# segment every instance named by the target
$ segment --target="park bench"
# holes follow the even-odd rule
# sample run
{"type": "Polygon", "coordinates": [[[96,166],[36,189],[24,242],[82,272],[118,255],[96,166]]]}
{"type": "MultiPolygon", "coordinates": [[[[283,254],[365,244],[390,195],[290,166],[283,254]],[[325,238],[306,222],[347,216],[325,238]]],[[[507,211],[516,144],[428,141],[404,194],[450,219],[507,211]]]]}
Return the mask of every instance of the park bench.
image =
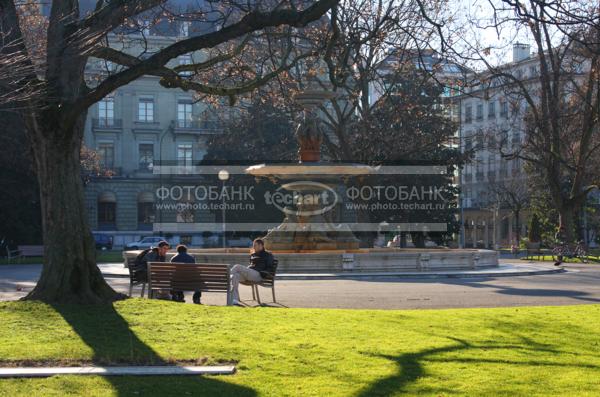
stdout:
{"type": "Polygon", "coordinates": [[[131,264],[128,265],[129,277],[129,295],[131,298],[133,287],[138,285],[142,285],[141,295],[139,296],[144,297],[145,289],[148,281],[147,272],[145,269],[136,269],[132,262],[131,264]]]}
{"type": "Polygon", "coordinates": [[[6,250],[8,263],[10,263],[14,260],[18,260],[20,262],[21,259],[27,257],[39,257],[43,256],[44,252],[44,245],[19,245],[16,250],[14,249],[10,249],[7,245],[6,250]]]}
{"type": "Polygon", "coordinates": [[[530,257],[537,257],[538,261],[541,257],[543,257],[547,255],[552,255],[552,251],[550,250],[542,249],[541,246],[541,242],[529,242],[527,243],[526,244],[526,259],[530,257]]]}
{"type": "Polygon", "coordinates": [[[12,249],[10,249],[7,245],[6,249],[7,257],[7,262],[8,264],[12,263],[13,260],[19,260],[20,262],[21,257],[22,257],[19,250],[17,248],[16,250],[12,249]]]}
{"type": "Polygon", "coordinates": [[[252,290],[252,294],[253,300],[257,301],[259,305],[262,305],[260,298],[258,287],[259,286],[266,288],[270,288],[272,293],[273,303],[277,303],[275,293],[274,287],[277,268],[278,264],[278,260],[276,258],[273,263],[273,273],[269,277],[263,278],[261,282],[257,284],[258,283],[253,283],[241,282],[241,284],[247,285],[251,286],[252,290]]]}
{"type": "Polygon", "coordinates": [[[18,252],[19,250],[21,256],[24,257],[40,257],[44,255],[44,246],[42,245],[19,245],[18,248],[18,252]]]}
{"type": "Polygon", "coordinates": [[[227,264],[197,263],[193,264],[187,263],[148,262],[148,297],[153,298],[154,292],[161,290],[214,292],[223,292],[227,294],[227,305],[231,305],[230,271],[231,265],[227,264]]]}

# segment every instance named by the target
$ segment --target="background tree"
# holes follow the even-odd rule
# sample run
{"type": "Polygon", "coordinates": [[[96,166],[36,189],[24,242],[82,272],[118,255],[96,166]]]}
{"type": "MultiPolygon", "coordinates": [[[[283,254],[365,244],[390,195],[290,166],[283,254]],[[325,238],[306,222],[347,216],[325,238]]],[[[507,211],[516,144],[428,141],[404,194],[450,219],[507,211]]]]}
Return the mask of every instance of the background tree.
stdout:
{"type": "Polygon", "coordinates": [[[528,230],[528,240],[533,243],[541,242],[542,237],[539,216],[535,212],[531,214],[528,230]]]}
{"type": "Polygon", "coordinates": [[[221,57],[211,58],[210,50],[252,33],[282,26],[301,28],[322,17],[337,1],[331,0],[275,5],[265,2],[207,2],[190,17],[204,20],[208,28],[201,33],[172,43],[149,56],[136,57],[108,46],[107,34],[123,27],[130,28],[147,19],[145,13],[164,14],[170,5],[162,0],[97,1],[95,8],[86,13],[80,12],[80,2],[73,0],[56,0],[51,3],[46,36],[46,51],[36,59],[37,54],[24,37],[23,22],[18,13],[18,4],[11,0],[0,0],[0,33],[3,44],[0,50],[0,81],[12,95],[4,98],[25,122],[27,139],[31,142],[36,173],[39,183],[45,253],[43,270],[40,279],[28,298],[54,302],[97,303],[111,301],[120,297],[104,280],[95,262],[95,246],[86,218],[80,169],[80,150],[87,110],[93,104],[120,87],[144,75],[158,76],[162,85],[232,97],[251,90],[263,83],[282,67],[260,73],[244,84],[224,85],[181,77],[168,63],[182,54],[206,50],[209,58],[192,66],[198,70],[223,69],[221,57]],[[119,65],[115,72],[88,84],[84,72],[91,55],[119,65]]]}
{"type": "Polygon", "coordinates": [[[515,237],[517,244],[521,239],[521,221],[520,221],[522,213],[530,204],[530,187],[524,179],[520,178],[513,178],[502,180],[490,184],[490,193],[499,209],[507,209],[509,213],[515,220],[514,224],[516,237],[515,237]]]}
{"type": "Polygon", "coordinates": [[[599,123],[600,97],[599,92],[600,30],[599,7],[597,1],[581,1],[565,0],[516,2],[509,0],[489,0],[489,14],[480,17],[470,16],[459,22],[473,29],[482,28],[494,29],[499,37],[508,31],[511,44],[523,35],[533,41],[536,75],[524,80],[513,65],[503,66],[492,63],[490,54],[503,48],[491,45],[488,40],[483,44],[464,30],[456,29],[453,36],[447,36],[442,39],[451,53],[458,58],[470,62],[482,71],[469,84],[481,88],[484,93],[488,89],[501,90],[513,102],[523,124],[515,123],[514,128],[521,131],[526,138],[517,146],[502,153],[507,159],[519,158],[529,165],[533,178],[539,177],[544,181],[543,188],[549,192],[550,201],[558,213],[558,224],[565,227],[567,241],[573,242],[576,237],[577,218],[589,192],[598,187],[600,179],[600,132],[599,123]]]}
{"type": "Polygon", "coordinates": [[[273,103],[255,99],[248,107],[243,108],[237,116],[225,123],[223,133],[210,138],[207,143],[207,152],[203,160],[210,162],[217,161],[240,162],[247,164],[254,162],[275,161],[296,161],[298,147],[296,138],[294,134],[294,124],[289,112],[273,103]]]}
{"type": "Polygon", "coordinates": [[[445,3],[434,0],[427,1],[401,0],[386,1],[372,0],[348,0],[341,2],[333,11],[331,17],[332,21],[333,39],[328,45],[324,56],[326,79],[318,80],[323,87],[329,87],[339,95],[322,109],[327,132],[325,142],[329,157],[340,160],[355,161],[350,134],[354,124],[371,118],[371,114],[376,108],[379,97],[384,99],[396,94],[397,87],[393,81],[418,67],[432,76],[440,64],[426,64],[423,56],[431,54],[430,49],[431,41],[434,32],[428,20],[423,16],[421,7],[425,6],[433,14],[443,13],[445,3]]]}
{"type": "MultiPolygon", "coordinates": [[[[457,126],[449,117],[442,102],[442,93],[445,87],[430,78],[429,72],[415,70],[414,66],[386,81],[391,93],[380,98],[366,118],[354,124],[347,133],[347,142],[351,157],[356,161],[372,165],[387,164],[399,165],[406,164],[426,164],[446,167],[447,173],[444,177],[419,175],[411,179],[404,176],[394,176],[389,184],[411,183],[415,186],[442,186],[447,207],[443,210],[417,211],[419,214],[412,214],[412,219],[427,223],[444,223],[448,224],[446,233],[428,232],[429,237],[439,244],[446,242],[459,230],[456,214],[458,189],[454,184],[453,172],[469,158],[470,154],[462,154],[459,148],[451,145],[457,126]]],[[[408,219],[406,211],[390,211],[386,214],[388,223],[397,222],[401,219],[408,219]]],[[[413,241],[417,246],[424,246],[423,233],[412,233],[413,241]]]]}
{"type": "Polygon", "coordinates": [[[24,134],[24,126],[21,119],[12,112],[4,111],[0,108],[0,115],[3,127],[3,154],[0,158],[0,184],[3,188],[3,193],[0,198],[0,240],[4,239],[6,243],[13,245],[17,243],[28,244],[41,244],[42,238],[40,208],[38,187],[31,159],[31,150],[24,134]]]}

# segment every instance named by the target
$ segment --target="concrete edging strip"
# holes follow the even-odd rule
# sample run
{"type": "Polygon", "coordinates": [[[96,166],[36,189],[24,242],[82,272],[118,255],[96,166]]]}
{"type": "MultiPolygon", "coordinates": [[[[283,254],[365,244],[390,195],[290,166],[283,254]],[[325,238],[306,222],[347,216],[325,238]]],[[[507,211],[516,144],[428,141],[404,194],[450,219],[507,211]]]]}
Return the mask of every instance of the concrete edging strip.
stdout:
{"type": "Polygon", "coordinates": [[[235,366],[119,366],[111,367],[89,366],[82,367],[8,367],[0,368],[0,378],[23,378],[50,377],[56,375],[86,375],[109,376],[170,376],[193,375],[227,375],[234,374],[236,370],[235,366]]]}

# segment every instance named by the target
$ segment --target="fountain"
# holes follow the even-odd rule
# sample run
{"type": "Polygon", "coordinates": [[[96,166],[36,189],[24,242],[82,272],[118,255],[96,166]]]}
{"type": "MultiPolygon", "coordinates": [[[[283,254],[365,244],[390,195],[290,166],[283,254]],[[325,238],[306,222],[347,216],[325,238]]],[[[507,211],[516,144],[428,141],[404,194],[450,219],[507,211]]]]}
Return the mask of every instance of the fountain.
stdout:
{"type": "MultiPolygon", "coordinates": [[[[451,249],[443,247],[423,249],[413,248],[360,248],[359,243],[348,224],[336,224],[330,220],[335,201],[330,198],[336,195],[335,189],[346,178],[357,178],[366,177],[377,172],[375,168],[362,164],[322,162],[320,149],[323,137],[317,112],[318,107],[333,96],[333,93],[310,89],[297,95],[295,99],[303,108],[302,119],[297,128],[296,133],[299,145],[299,162],[284,164],[264,164],[254,165],[243,169],[246,174],[258,179],[268,179],[278,185],[289,195],[293,195],[293,206],[288,205],[278,208],[285,214],[282,223],[266,232],[264,239],[267,247],[279,259],[279,271],[291,273],[330,272],[416,272],[446,270],[468,270],[498,266],[498,256],[496,251],[476,249],[451,249]]],[[[236,248],[213,248],[193,249],[188,250],[201,263],[248,263],[248,249],[236,248]]],[[[133,260],[139,251],[124,252],[126,262],[133,260]]]]}
{"type": "Polygon", "coordinates": [[[323,137],[320,125],[320,119],[316,112],[318,108],[324,101],[333,97],[333,93],[317,90],[307,90],[295,96],[295,100],[303,109],[302,119],[296,130],[296,135],[299,145],[299,162],[295,164],[265,164],[248,167],[245,172],[258,178],[267,178],[275,183],[280,183],[282,188],[294,195],[295,208],[282,208],[285,215],[284,221],[276,228],[270,230],[264,238],[266,249],[273,250],[311,251],[318,250],[357,250],[360,243],[347,225],[333,225],[327,214],[331,208],[326,201],[329,193],[339,184],[339,175],[346,177],[371,174],[372,170],[370,166],[359,164],[330,164],[321,162],[321,145],[323,137]]]}

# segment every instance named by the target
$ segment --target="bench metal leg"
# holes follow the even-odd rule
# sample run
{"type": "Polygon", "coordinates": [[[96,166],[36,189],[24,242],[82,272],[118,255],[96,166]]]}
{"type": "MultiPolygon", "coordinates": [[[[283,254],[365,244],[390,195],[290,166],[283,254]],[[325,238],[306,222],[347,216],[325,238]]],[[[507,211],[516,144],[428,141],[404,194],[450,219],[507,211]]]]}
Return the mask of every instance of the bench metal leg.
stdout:
{"type": "Polygon", "coordinates": [[[132,296],[132,292],[133,286],[132,282],[130,282],[129,289],[129,294],[128,294],[130,298],[132,296]]]}
{"type": "Polygon", "coordinates": [[[256,300],[260,306],[261,305],[262,305],[260,298],[259,293],[258,285],[257,284],[253,284],[253,291],[255,287],[256,291],[256,300]]]}
{"type": "Polygon", "coordinates": [[[142,283],[141,297],[143,298],[144,296],[145,291],[146,283],[142,283]]]}
{"type": "Polygon", "coordinates": [[[252,296],[252,300],[256,300],[255,288],[255,284],[251,284],[252,296]]]}
{"type": "Polygon", "coordinates": [[[275,292],[274,287],[274,283],[271,288],[272,290],[272,295],[274,304],[275,303],[277,303],[276,300],[275,292]]]}

